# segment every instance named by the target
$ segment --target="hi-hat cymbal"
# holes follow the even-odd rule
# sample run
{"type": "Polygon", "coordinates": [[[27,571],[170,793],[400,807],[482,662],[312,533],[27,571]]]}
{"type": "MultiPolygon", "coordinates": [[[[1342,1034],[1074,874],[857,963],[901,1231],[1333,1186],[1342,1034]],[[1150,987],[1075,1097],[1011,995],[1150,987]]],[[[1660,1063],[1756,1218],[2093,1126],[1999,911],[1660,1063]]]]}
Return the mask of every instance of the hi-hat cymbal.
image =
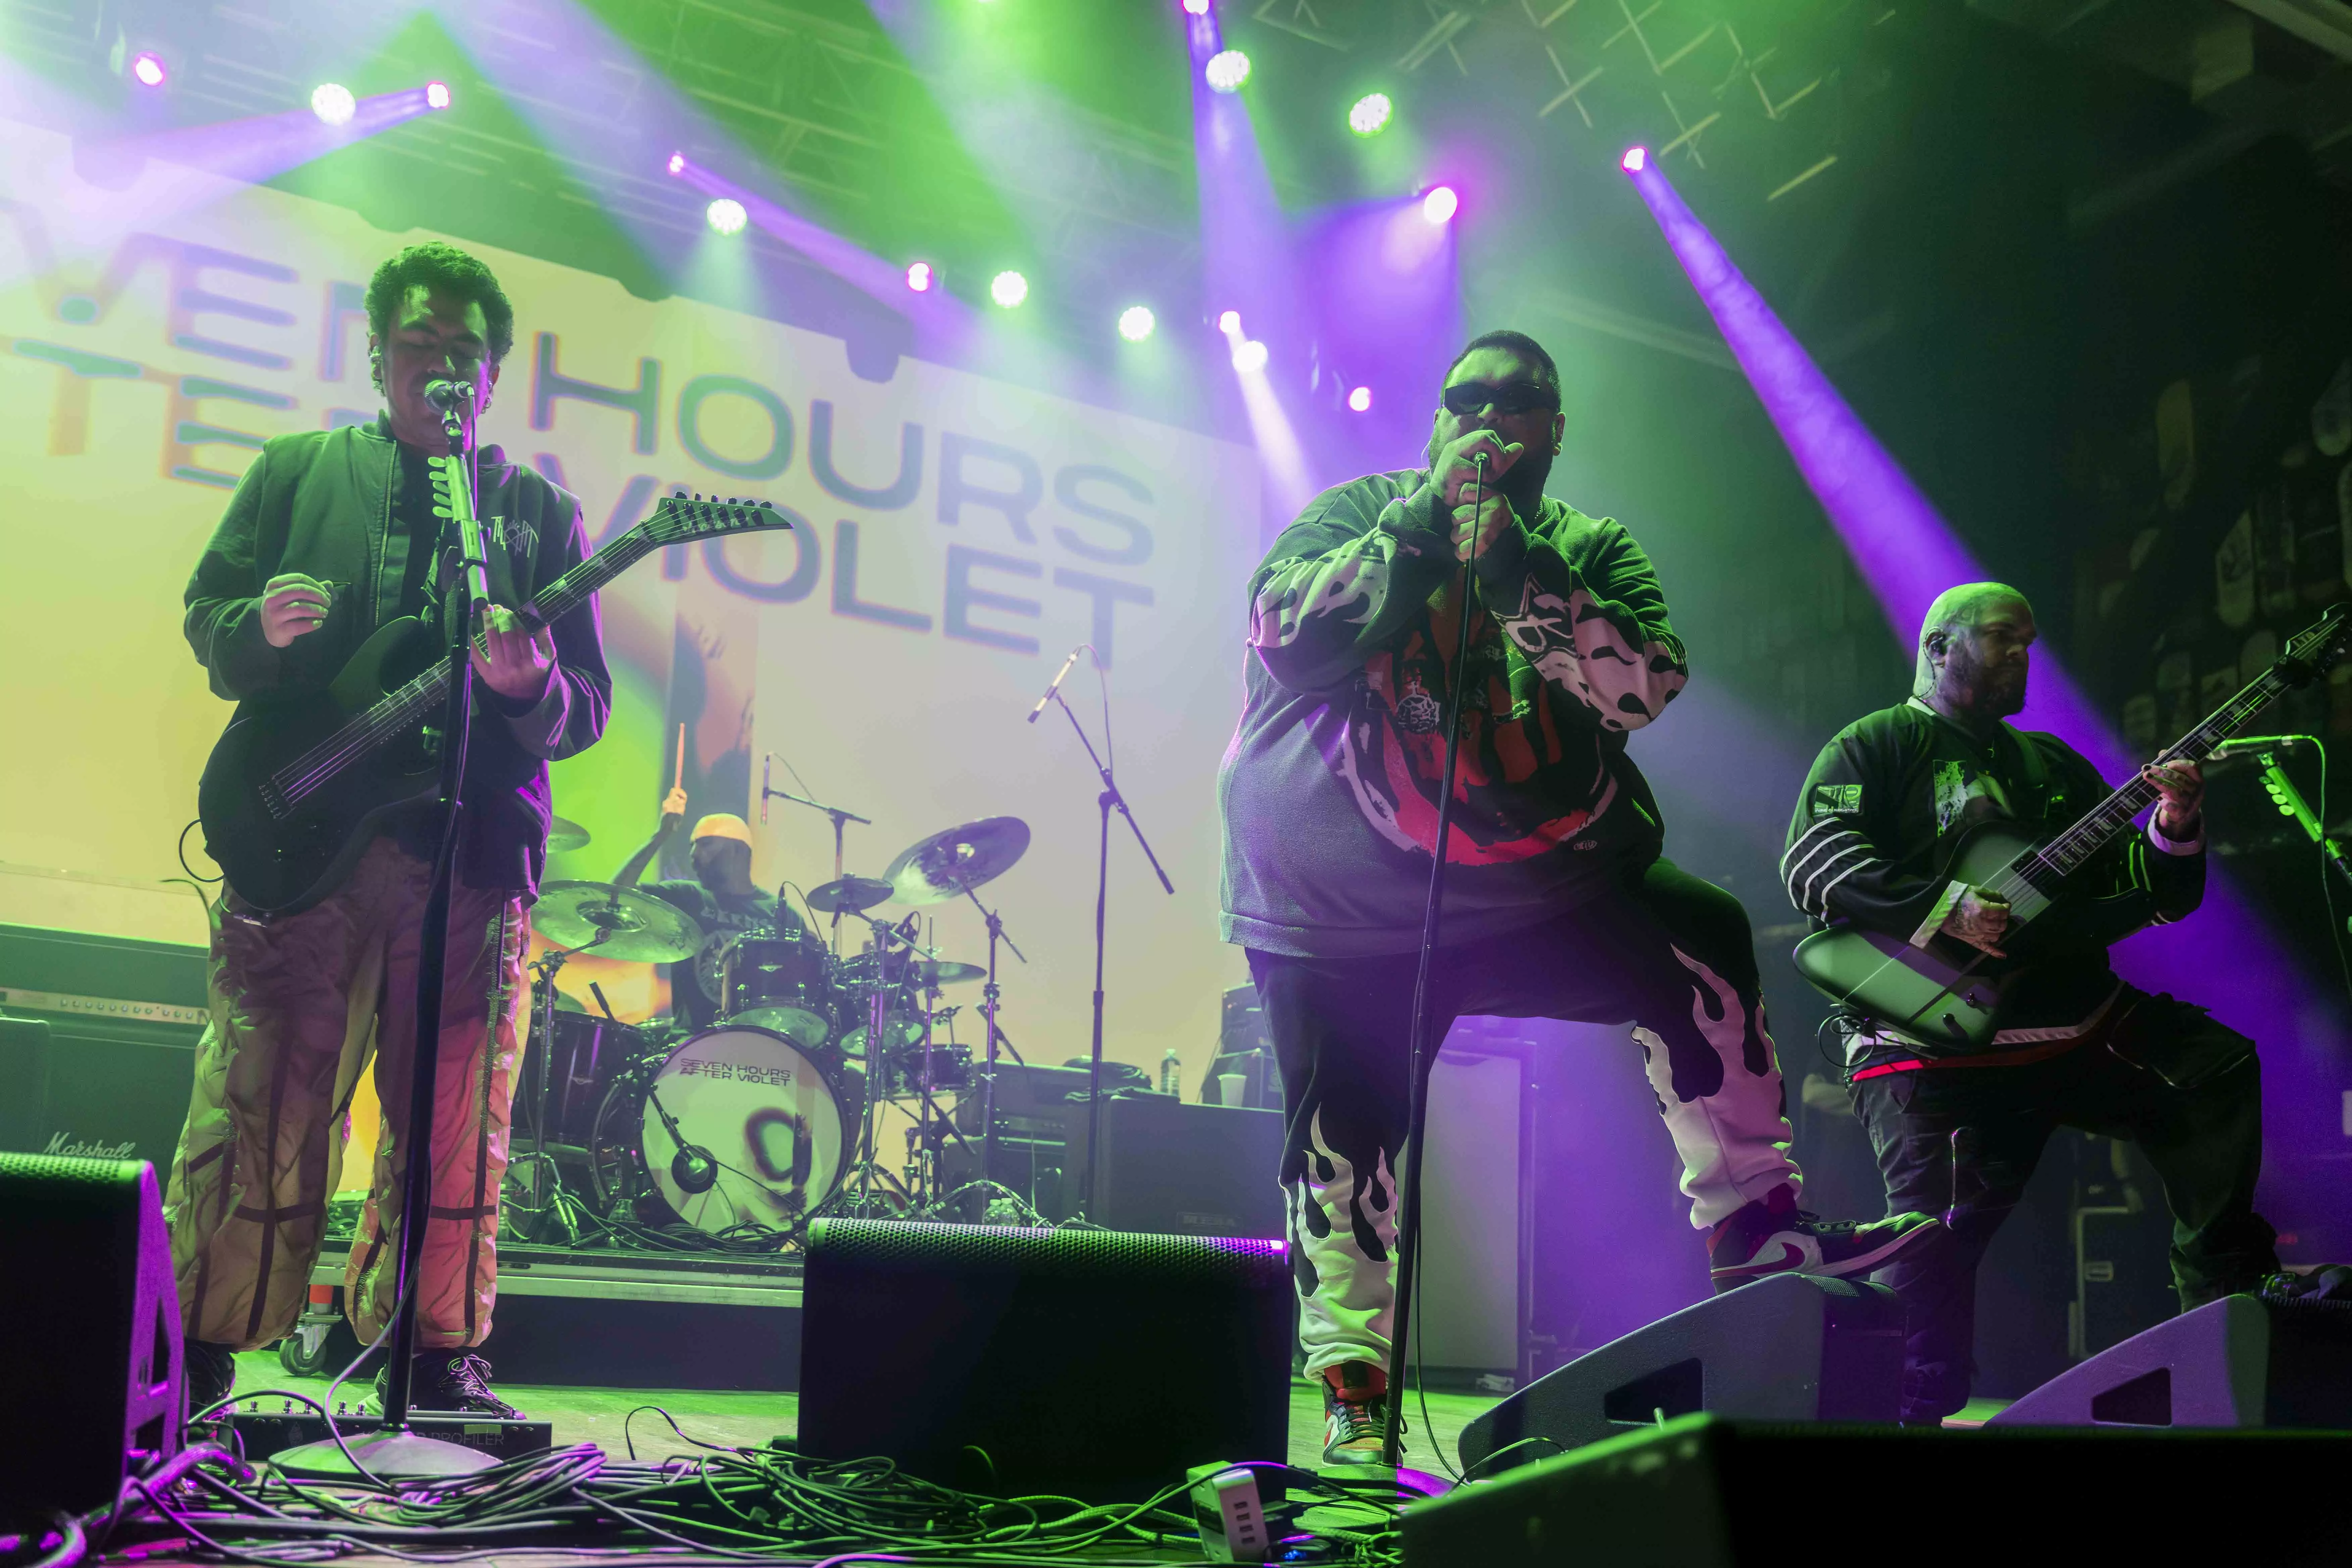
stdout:
{"type": "Polygon", "coordinates": [[[591,835],[584,826],[561,816],[555,816],[551,819],[547,845],[549,851],[567,852],[585,847],[591,841],[591,835]]]}
{"type": "Polygon", "coordinates": [[[984,818],[940,832],[915,844],[894,859],[885,873],[898,902],[913,905],[930,904],[954,899],[1003,873],[1020,859],[1028,846],[1031,834],[1025,823],[1012,816],[984,818]]]}
{"type": "Polygon", "coordinates": [[[913,977],[927,986],[943,986],[966,983],[984,977],[987,972],[983,966],[961,961],[934,960],[916,960],[910,967],[913,977]]]}
{"type": "Polygon", "coordinates": [[[817,912],[856,914],[890,900],[893,890],[890,882],[876,879],[851,875],[825,883],[806,894],[805,901],[810,909],[817,912]]]}
{"type": "Polygon", "coordinates": [[[584,881],[561,881],[544,884],[531,912],[532,925],[547,941],[571,950],[591,952],[601,957],[631,962],[677,962],[693,956],[703,945],[704,934],[698,921],[675,906],[636,889],[584,881]]]}

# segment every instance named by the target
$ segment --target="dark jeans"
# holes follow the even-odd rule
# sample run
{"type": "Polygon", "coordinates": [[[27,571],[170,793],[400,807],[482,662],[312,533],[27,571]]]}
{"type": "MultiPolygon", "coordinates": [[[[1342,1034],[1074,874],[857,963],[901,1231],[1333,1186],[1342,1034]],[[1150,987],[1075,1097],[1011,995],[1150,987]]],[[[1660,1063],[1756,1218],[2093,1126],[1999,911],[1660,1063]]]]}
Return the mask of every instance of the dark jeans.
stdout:
{"type": "MultiPolygon", "coordinates": [[[[1435,956],[1433,1049],[1457,1016],[1482,1015],[1633,1024],[1660,1108],[1682,1158],[1696,1225],[1709,1226],[1784,1184],[1796,1184],[1780,1073],[1765,1022],[1748,918],[1732,895],[1659,860],[1598,899],[1506,938],[1442,950],[1435,956]]],[[[1251,951],[1248,957],[1286,1084],[1287,1140],[1282,1170],[1308,1372],[1349,1360],[1384,1361],[1389,1345],[1397,1196],[1392,1173],[1406,1139],[1409,1035],[1417,952],[1341,959],[1295,958],[1251,951]]]]}
{"type": "Polygon", "coordinates": [[[1972,1386],[1975,1272],[1986,1248],[2023,1193],[2052,1132],[2062,1125],[2136,1142],[2161,1178],[2173,1221],[2171,1268],[2184,1310],[2253,1286],[2277,1268],[2273,1230],[2252,1208],[2261,1154],[2260,1071],[2252,1042],[2216,1022],[2201,1008],[2126,988],[2100,1028],[2082,1044],[2056,1057],[2023,1065],[1980,1068],[1948,1067],[1888,1074],[1851,1085],[1849,1094],[1871,1137],[1885,1183],[1889,1211],[1941,1214],[1947,1229],[1880,1274],[1906,1301],[1908,1336],[1901,1411],[1906,1421],[1932,1422],[1962,1408],[1972,1386]]]}

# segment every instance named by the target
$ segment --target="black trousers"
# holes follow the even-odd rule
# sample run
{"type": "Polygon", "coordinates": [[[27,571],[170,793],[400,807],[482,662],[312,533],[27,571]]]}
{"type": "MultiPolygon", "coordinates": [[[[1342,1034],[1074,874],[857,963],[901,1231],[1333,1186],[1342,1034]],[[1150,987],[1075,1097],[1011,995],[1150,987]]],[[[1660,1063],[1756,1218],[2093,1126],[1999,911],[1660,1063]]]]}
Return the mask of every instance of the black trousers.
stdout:
{"type": "MultiPolygon", "coordinates": [[[[1661,860],[1630,872],[1622,885],[1564,915],[1538,921],[1507,939],[1440,950],[1435,958],[1433,1049],[1457,1016],[1484,1015],[1633,1024],[1662,1113],[1682,1157],[1696,1226],[1709,1226],[1783,1184],[1799,1185],[1777,1060],[1766,1026],[1748,917],[1734,897],[1661,860]]],[[[1391,1335],[1397,1194],[1392,1174],[1407,1136],[1411,1008],[1417,952],[1341,959],[1291,958],[1251,950],[1248,957],[1286,1084],[1287,1140],[1281,1173],[1301,1310],[1301,1339],[1310,1373],[1348,1360],[1385,1361],[1391,1335]]]]}
{"type": "Polygon", "coordinates": [[[1989,1068],[1946,1067],[1887,1074],[1850,1085],[1850,1098],[1869,1132],[1885,1182],[1889,1211],[1941,1214],[1947,1229],[1876,1277],[1906,1300],[1908,1333],[1901,1408],[1905,1421],[1931,1422],[1960,1410],[1972,1387],[1975,1274],[1985,1250],[2023,1193],[2052,1132],[2061,1125],[2135,1142],[2159,1173],[2173,1222],[2171,1268],[2183,1310],[2255,1286],[2278,1267],[2273,1229],[2252,1207],[2261,1155],[2260,1070],[2252,1042],[2189,1005],[2126,988],[2097,1031],[2073,1049],[2039,1062],[1989,1068]]]}

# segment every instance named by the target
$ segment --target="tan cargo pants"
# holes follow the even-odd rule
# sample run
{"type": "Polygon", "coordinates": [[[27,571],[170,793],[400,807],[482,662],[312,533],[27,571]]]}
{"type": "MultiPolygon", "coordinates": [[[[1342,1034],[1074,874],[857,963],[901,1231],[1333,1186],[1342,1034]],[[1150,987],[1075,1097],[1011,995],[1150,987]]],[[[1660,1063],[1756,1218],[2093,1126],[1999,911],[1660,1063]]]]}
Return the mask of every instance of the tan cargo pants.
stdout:
{"type": "MultiPolygon", "coordinates": [[[[328,1197],[339,1185],[347,1107],[372,1055],[384,1115],[369,1196],[345,1274],[349,1318],[362,1342],[373,1341],[392,1312],[409,1116],[419,939],[431,868],[387,837],[376,838],[339,890],[302,913],[267,921],[241,910],[233,895],[214,910],[209,1023],[199,1046],[190,1113],[170,1175],[165,1210],[187,1336],[247,1350],[289,1334],[302,1311],[323,1232],[328,1197]]],[[[528,1008],[523,969],[527,931],[520,899],[460,883],[453,899],[432,1137],[434,1195],[418,1282],[418,1345],[451,1349],[479,1343],[492,1326],[500,1183],[507,1164],[512,1083],[528,1008]]]]}

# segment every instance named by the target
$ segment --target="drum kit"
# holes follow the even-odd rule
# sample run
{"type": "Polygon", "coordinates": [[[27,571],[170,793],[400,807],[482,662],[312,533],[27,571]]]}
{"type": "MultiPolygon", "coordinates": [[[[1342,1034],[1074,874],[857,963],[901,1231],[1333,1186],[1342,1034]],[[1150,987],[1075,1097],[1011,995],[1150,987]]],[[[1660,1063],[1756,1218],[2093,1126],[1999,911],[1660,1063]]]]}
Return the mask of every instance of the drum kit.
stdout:
{"type": "MultiPolygon", "coordinates": [[[[563,1181],[566,1171],[585,1182],[595,1215],[704,1233],[716,1245],[781,1246],[820,1212],[870,1215],[936,1212],[950,1195],[939,1193],[935,1155],[946,1140],[963,1141],[935,1094],[992,1089],[996,1047],[1011,1046],[998,1026],[997,946],[1012,944],[974,890],[1011,868],[1027,849],[1030,830],[1019,818],[992,817],[961,825],[919,841],[895,858],[882,877],[840,876],[804,895],[811,913],[833,916],[831,941],[783,922],[710,941],[687,912],[637,888],[573,880],[544,884],[531,918],[546,949],[533,965],[536,1002],[530,1066],[516,1098],[518,1173],[541,1200],[512,1206],[557,1234],[535,1238],[578,1240],[583,1216],[563,1181]],[[631,963],[715,962],[720,1014],[713,1026],[691,1033],[666,1024],[624,1025],[591,984],[601,1013],[589,1012],[555,985],[564,964],[583,954],[631,963]],[[872,912],[894,904],[919,909],[961,898],[982,909],[991,940],[985,965],[949,960],[918,941],[919,914],[893,922],[872,912]],[[955,1042],[948,989],[982,981],[983,1064],[976,1073],[971,1047],[955,1042]],[[875,1159],[881,1110],[898,1101],[916,1120],[904,1174],[893,1175],[875,1159]],[[866,940],[848,952],[841,932],[863,923],[866,940]]],[[[585,844],[585,832],[558,818],[554,832],[585,844]]]]}

